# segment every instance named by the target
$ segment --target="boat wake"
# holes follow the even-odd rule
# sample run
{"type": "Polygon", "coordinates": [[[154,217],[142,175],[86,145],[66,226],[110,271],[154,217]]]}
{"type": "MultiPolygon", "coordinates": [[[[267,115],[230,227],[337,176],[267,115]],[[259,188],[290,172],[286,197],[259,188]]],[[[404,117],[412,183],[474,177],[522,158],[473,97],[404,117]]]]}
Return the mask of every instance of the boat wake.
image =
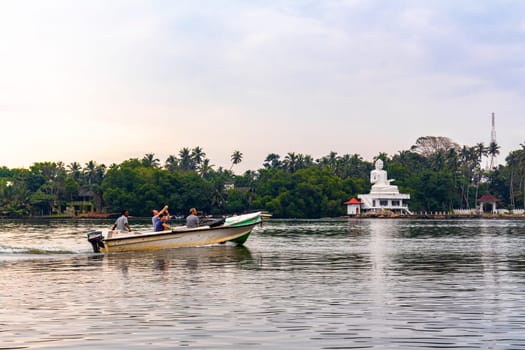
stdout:
{"type": "Polygon", "coordinates": [[[75,254],[80,252],[70,250],[66,250],[58,248],[46,248],[24,247],[16,247],[10,246],[0,245],[0,256],[13,255],[50,255],[71,254],[75,254]]]}

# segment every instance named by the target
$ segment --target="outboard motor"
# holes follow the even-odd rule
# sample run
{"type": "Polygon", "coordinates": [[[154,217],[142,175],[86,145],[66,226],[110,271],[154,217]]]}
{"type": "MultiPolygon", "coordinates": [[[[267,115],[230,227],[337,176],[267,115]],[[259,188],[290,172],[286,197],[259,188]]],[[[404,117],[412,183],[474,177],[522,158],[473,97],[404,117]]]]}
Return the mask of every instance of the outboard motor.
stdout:
{"type": "Polygon", "coordinates": [[[104,241],[103,243],[104,238],[102,232],[103,231],[92,231],[87,234],[88,241],[92,244],[94,252],[96,253],[100,253],[100,248],[104,248],[104,241]]]}
{"type": "Polygon", "coordinates": [[[216,219],[212,221],[209,225],[210,228],[217,227],[223,225],[225,222],[225,218],[219,218],[221,219],[216,219]]]}

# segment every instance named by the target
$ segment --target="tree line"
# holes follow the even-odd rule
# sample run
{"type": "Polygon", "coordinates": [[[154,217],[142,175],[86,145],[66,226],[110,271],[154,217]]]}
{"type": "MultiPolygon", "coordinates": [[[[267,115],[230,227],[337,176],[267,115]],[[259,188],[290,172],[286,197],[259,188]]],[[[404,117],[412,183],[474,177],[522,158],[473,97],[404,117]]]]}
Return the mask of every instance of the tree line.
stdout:
{"type": "Polygon", "coordinates": [[[177,155],[170,155],[163,163],[152,153],[108,166],[91,161],[83,165],[76,162],[66,165],[61,162],[35,162],[29,169],[0,167],[0,215],[10,217],[61,215],[71,214],[71,205],[88,202],[91,206],[87,210],[99,213],[116,213],[125,208],[134,216],[149,216],[152,209],[168,204],[172,214],[186,215],[188,208],[195,207],[207,214],[232,214],[252,210],[267,210],[275,217],[290,218],[314,218],[345,215],[344,201],[370,190],[369,174],[376,159],[383,159],[389,177],[394,179],[400,191],[411,195],[409,206],[412,211],[449,211],[453,209],[472,209],[478,206],[478,198],[484,194],[492,194],[500,200],[498,207],[511,209],[525,207],[525,144],[508,154],[503,164],[491,168],[482,162],[498,155],[500,146],[495,143],[485,146],[482,142],[472,146],[461,146],[445,137],[426,136],[419,138],[411,148],[391,156],[380,152],[372,161],[367,161],[357,154],[340,155],[334,151],[318,159],[306,154],[290,152],[282,156],[273,152],[267,155],[260,169],[246,171],[241,175],[233,174],[233,167],[242,162],[243,154],[239,151],[232,152],[230,169],[213,166],[201,147],[182,148],[177,155]]]}

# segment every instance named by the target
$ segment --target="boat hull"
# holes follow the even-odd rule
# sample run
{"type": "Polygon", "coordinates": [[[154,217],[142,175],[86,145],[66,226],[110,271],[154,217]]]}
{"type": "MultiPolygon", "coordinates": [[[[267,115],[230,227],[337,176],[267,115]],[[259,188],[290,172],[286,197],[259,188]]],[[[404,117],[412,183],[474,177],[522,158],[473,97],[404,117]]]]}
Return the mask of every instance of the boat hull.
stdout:
{"type": "Polygon", "coordinates": [[[184,226],[174,228],[170,231],[152,232],[141,233],[139,232],[121,232],[109,231],[105,233],[98,231],[88,233],[88,240],[93,245],[94,251],[103,253],[133,251],[140,251],[190,247],[223,243],[228,242],[232,242],[238,245],[243,245],[250,235],[253,227],[262,222],[261,213],[257,212],[228,218],[219,226],[210,225],[190,229],[184,226]]]}

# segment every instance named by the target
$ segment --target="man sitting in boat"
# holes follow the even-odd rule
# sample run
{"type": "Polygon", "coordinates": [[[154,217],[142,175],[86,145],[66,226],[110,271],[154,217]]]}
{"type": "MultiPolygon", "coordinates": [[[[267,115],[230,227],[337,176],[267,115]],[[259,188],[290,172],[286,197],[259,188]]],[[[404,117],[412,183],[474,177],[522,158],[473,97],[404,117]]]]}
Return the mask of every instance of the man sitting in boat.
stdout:
{"type": "Polygon", "coordinates": [[[154,231],[157,232],[167,230],[171,230],[171,228],[166,222],[167,218],[168,219],[167,215],[163,213],[164,214],[159,214],[159,219],[155,224],[154,231]]]}
{"type": "Polygon", "coordinates": [[[190,210],[190,214],[186,219],[186,224],[187,228],[193,228],[198,227],[200,223],[197,214],[196,216],[197,212],[196,208],[191,208],[190,210]]]}
{"type": "Polygon", "coordinates": [[[116,228],[120,231],[126,231],[131,232],[131,229],[128,222],[128,218],[129,214],[128,210],[122,210],[121,215],[116,221],[112,228],[112,232],[116,228]]]}

